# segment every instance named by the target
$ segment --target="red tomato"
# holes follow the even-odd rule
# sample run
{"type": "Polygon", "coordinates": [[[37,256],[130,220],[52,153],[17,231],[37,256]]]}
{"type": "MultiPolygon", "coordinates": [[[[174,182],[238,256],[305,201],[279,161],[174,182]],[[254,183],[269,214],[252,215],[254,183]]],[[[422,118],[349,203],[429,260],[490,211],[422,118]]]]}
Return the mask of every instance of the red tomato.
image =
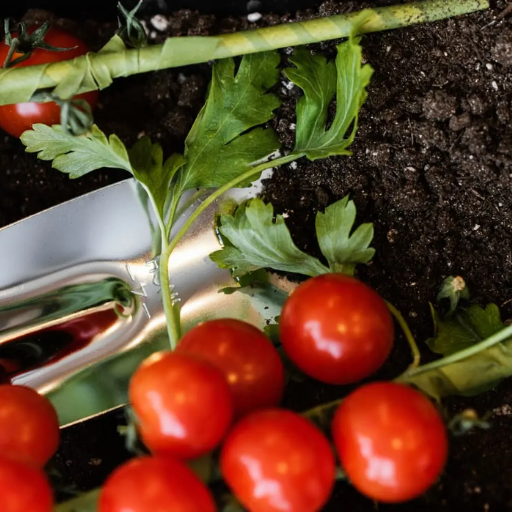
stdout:
{"type": "Polygon", "coordinates": [[[227,483],[244,506],[254,512],[312,512],[320,510],[328,499],[334,483],[335,469],[334,457],[328,441],[318,429],[306,419],[290,411],[278,409],[271,409],[252,413],[241,420],[229,434],[222,449],[220,461],[222,474],[227,483]]]}
{"type": "Polygon", "coordinates": [[[51,403],[43,396],[33,389],[22,386],[3,384],[0,388],[0,453],[2,457],[15,459],[36,466],[43,467],[56,451],[59,444],[60,434],[58,417],[51,403]]]}
{"type": "Polygon", "coordinates": [[[53,512],[53,494],[50,486],[45,476],[40,470],[24,464],[18,461],[8,459],[0,458],[0,510],[3,512],[53,512]]]}
{"type": "Polygon", "coordinates": [[[140,457],[129,461],[115,470],[108,478],[101,492],[99,500],[99,512],[155,512],[160,511],[185,512],[215,512],[214,502],[210,492],[194,473],[181,462],[171,458],[140,457]]]}
{"type": "Polygon", "coordinates": [[[385,502],[402,502],[419,496],[435,482],[444,467],[447,455],[447,436],[445,427],[438,411],[428,398],[421,393],[407,386],[389,382],[377,382],[360,387],[343,401],[335,415],[332,427],[335,444],[343,467],[353,485],[361,492],[372,499],[385,502]]]}
{"type": "MultiPolygon", "coordinates": [[[[19,138],[24,131],[31,129],[33,124],[40,123],[48,125],[60,124],[60,107],[54,102],[41,103],[31,102],[0,106],[0,127],[10,134],[19,138]]],[[[30,58],[12,67],[21,67],[62,61],[85,55],[90,50],[83,42],[72,34],[52,26],[45,37],[45,42],[53,46],[72,49],[67,51],[55,52],[38,48],[34,49],[30,58]]],[[[94,108],[98,97],[98,91],[93,91],[76,97],[84,99],[94,108]]],[[[0,66],[4,63],[10,49],[3,40],[0,44],[0,66]]],[[[27,30],[31,33],[38,27],[32,26],[27,30]]],[[[14,54],[14,58],[18,57],[22,54],[14,54]]]]}
{"type": "Polygon", "coordinates": [[[222,372],[205,361],[192,356],[173,352],[161,352],[150,356],[137,370],[130,381],[129,392],[131,404],[139,422],[139,429],[144,443],[154,454],[175,456],[184,459],[195,458],[210,452],[221,442],[233,418],[233,399],[228,384],[222,372]]]}
{"type": "Polygon", "coordinates": [[[291,294],[284,305],[280,319],[280,337],[285,351],[292,361],[306,374],[320,381],[331,384],[346,384],[358,381],[372,374],[383,364],[392,349],[394,334],[393,321],[386,304],[376,292],[356,279],[345,275],[332,273],[311,278],[296,288],[291,294]]]}
{"type": "Polygon", "coordinates": [[[235,415],[239,417],[257,409],[275,407],[280,403],[284,389],[284,371],[280,356],[268,338],[257,328],[247,323],[233,319],[220,319],[202,323],[187,332],[178,345],[177,352],[192,354],[209,362],[223,372],[231,388],[234,397],[235,415]]]}

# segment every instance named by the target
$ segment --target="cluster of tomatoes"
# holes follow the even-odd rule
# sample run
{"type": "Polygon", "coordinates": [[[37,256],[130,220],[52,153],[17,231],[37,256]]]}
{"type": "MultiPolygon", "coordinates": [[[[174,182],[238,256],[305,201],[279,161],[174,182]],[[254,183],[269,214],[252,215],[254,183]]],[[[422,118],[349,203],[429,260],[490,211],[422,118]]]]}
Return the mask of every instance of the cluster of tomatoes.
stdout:
{"type": "MultiPolygon", "coordinates": [[[[401,502],[422,494],[440,476],[447,454],[447,435],[441,416],[428,397],[407,386],[386,381],[362,385],[343,400],[334,415],[329,438],[304,416],[279,407],[285,385],[285,374],[278,350],[260,330],[244,322],[230,318],[203,322],[185,334],[175,351],[155,353],[142,363],[131,379],[129,394],[139,434],[151,455],[134,458],[116,469],[103,486],[98,503],[98,512],[145,512],[160,510],[209,512],[217,509],[211,491],[186,464],[215,451],[223,479],[243,506],[253,512],[318,512],[330,497],[336,476],[336,454],[350,482],[362,493],[381,502],[401,502]]],[[[349,383],[365,378],[381,366],[393,344],[393,323],[385,303],[372,289],[353,278],[338,274],[328,274],[310,279],[295,289],[285,303],[280,320],[280,337],[286,354],[304,373],[328,383],[349,383]]],[[[57,415],[45,398],[22,386],[0,386],[0,480],[5,490],[0,497],[2,512],[49,512],[52,508],[52,493],[41,469],[57,448],[59,437],[57,415]]]]}

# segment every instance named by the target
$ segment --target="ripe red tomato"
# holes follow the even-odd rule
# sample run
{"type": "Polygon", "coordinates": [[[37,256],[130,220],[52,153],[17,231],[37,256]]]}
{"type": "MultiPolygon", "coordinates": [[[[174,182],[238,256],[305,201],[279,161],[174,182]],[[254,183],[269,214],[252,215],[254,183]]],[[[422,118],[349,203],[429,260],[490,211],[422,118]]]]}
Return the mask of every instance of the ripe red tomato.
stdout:
{"type": "Polygon", "coordinates": [[[275,407],[279,405],[284,391],[284,371],[280,356],[268,338],[257,328],[247,323],[233,319],[220,319],[205,322],[198,325],[185,334],[178,344],[176,352],[192,354],[209,362],[223,372],[230,386],[234,397],[235,415],[239,417],[255,410],[264,408],[275,407]]]}
{"type": "Polygon", "coordinates": [[[43,396],[33,389],[22,386],[3,384],[0,388],[0,455],[4,458],[11,458],[34,466],[43,467],[56,451],[59,444],[60,434],[58,417],[51,403],[43,396]]]}
{"type": "Polygon", "coordinates": [[[334,483],[335,469],[334,457],[328,441],[318,429],[306,419],[290,411],[279,409],[269,409],[264,411],[257,411],[245,417],[232,429],[223,446],[220,460],[222,475],[227,483],[244,506],[254,512],[312,512],[320,510],[328,499],[334,483]]]}
{"type": "MultiPolygon", "coordinates": [[[[31,129],[33,124],[40,123],[48,125],[60,124],[60,107],[54,102],[39,103],[35,102],[24,103],[0,106],[0,127],[10,134],[19,138],[24,131],[31,129]]],[[[30,58],[12,67],[21,67],[62,61],[85,55],[90,50],[83,42],[72,34],[55,27],[51,27],[45,37],[44,41],[53,46],[73,49],[60,52],[55,52],[38,48],[34,49],[30,58]]],[[[76,96],[85,100],[94,108],[98,97],[98,91],[93,91],[76,96]]],[[[4,63],[9,51],[9,47],[3,40],[0,44],[0,66],[4,63]]],[[[27,32],[32,33],[37,27],[32,25],[27,32]]],[[[22,54],[14,54],[14,58],[18,57],[22,54]]]]}
{"type": "Polygon", "coordinates": [[[5,459],[2,457],[0,460],[0,510],[3,512],[53,512],[53,494],[50,486],[45,476],[40,470],[15,460],[5,459]]]}
{"type": "Polygon", "coordinates": [[[108,478],[101,492],[99,500],[99,512],[153,512],[160,511],[185,512],[214,512],[216,509],[210,492],[194,473],[181,462],[172,458],[162,457],[140,457],[129,461],[115,470],[108,478]]]}
{"type": "Polygon", "coordinates": [[[343,467],[353,485],[362,493],[375,500],[392,503],[405,501],[419,496],[433,484],[443,469],[447,455],[447,437],[446,430],[439,412],[429,399],[421,393],[407,386],[390,382],[376,382],[360,387],[343,401],[335,415],[332,427],[335,444],[343,467]]]}
{"type": "Polygon", "coordinates": [[[280,319],[280,337],[285,351],[292,361],[306,374],[320,381],[331,384],[346,384],[358,381],[372,374],[383,364],[392,349],[394,334],[393,322],[385,302],[376,292],[356,279],[345,275],[332,273],[311,278],[296,288],[285,303],[280,319]]]}
{"type": "Polygon", "coordinates": [[[155,454],[175,456],[184,459],[195,458],[210,452],[221,442],[233,418],[233,399],[228,384],[222,372],[207,362],[192,356],[173,352],[161,352],[150,356],[137,370],[130,381],[129,392],[131,404],[138,420],[141,437],[148,448],[155,454]]]}

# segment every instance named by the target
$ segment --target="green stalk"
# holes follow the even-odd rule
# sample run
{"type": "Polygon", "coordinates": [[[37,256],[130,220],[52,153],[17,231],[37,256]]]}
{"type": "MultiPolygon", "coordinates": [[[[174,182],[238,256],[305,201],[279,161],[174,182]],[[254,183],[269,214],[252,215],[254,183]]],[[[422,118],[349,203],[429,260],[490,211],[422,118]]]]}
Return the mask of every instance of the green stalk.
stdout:
{"type": "Polygon", "coordinates": [[[217,189],[194,211],[171,241],[169,245],[169,256],[182,238],[201,214],[204,211],[220,197],[229,190],[236,187],[241,183],[246,181],[250,178],[263,172],[268,169],[289,163],[300,158],[305,155],[292,153],[292,154],[273,160],[265,162],[251,169],[225,185],[217,189]]]}
{"type": "Polygon", "coordinates": [[[169,241],[170,231],[174,223],[179,201],[179,197],[174,197],[172,202],[168,220],[166,225],[162,227],[162,245],[160,259],[160,280],[162,299],[165,314],[168,333],[171,350],[175,349],[181,336],[181,324],[178,304],[173,304],[171,285],[169,275],[169,260],[172,249],[170,249],[169,241]]]}
{"type": "Polygon", "coordinates": [[[418,367],[420,363],[421,355],[420,351],[407,323],[400,312],[390,303],[386,301],[388,308],[400,326],[406,338],[411,350],[413,361],[409,367],[409,370],[413,369],[418,367]]]}
{"type": "Polygon", "coordinates": [[[162,300],[166,318],[166,322],[170,345],[173,351],[176,347],[181,335],[181,329],[179,315],[176,307],[173,303],[171,295],[171,285],[169,277],[169,259],[171,251],[169,250],[170,246],[167,238],[162,238],[162,249],[160,257],[160,280],[162,300]]]}
{"type": "Polygon", "coordinates": [[[512,324],[486,339],[470,347],[416,368],[410,368],[394,380],[400,382],[407,382],[408,379],[458,362],[477,354],[512,337],[512,324]]]}
{"type": "Polygon", "coordinates": [[[73,60],[41,65],[0,70],[0,105],[30,101],[39,89],[55,89],[55,94],[65,100],[77,94],[108,87],[114,79],[147,72],[205,62],[217,59],[348,37],[355,21],[362,15],[365,20],[358,32],[362,34],[399,28],[421,23],[430,22],[489,8],[489,0],[424,0],[408,4],[371,9],[354,13],[344,14],[229,34],[205,37],[175,37],[167,39],[164,44],[128,50],[117,35],[99,53],[91,53],[73,60]]]}
{"type": "Polygon", "coordinates": [[[96,489],[85,493],[71,500],[65,502],[55,507],[54,512],[95,512],[97,509],[97,505],[100,492],[100,489],[96,489]]]}
{"type": "MultiPolygon", "coordinates": [[[[172,306],[172,301],[170,295],[170,287],[168,265],[169,260],[172,253],[180,241],[200,215],[212,204],[227,191],[254,176],[260,174],[267,169],[285,164],[293,161],[305,155],[302,154],[293,154],[273,160],[265,162],[251,169],[225,185],[215,190],[190,216],[178,232],[172,239],[169,244],[166,238],[162,243],[162,251],[160,261],[160,277],[162,288],[162,295],[167,322],[168,332],[172,350],[176,347],[181,335],[181,329],[179,311],[176,306],[172,306]]],[[[169,225],[172,225],[173,219],[169,219],[169,225]]]]}

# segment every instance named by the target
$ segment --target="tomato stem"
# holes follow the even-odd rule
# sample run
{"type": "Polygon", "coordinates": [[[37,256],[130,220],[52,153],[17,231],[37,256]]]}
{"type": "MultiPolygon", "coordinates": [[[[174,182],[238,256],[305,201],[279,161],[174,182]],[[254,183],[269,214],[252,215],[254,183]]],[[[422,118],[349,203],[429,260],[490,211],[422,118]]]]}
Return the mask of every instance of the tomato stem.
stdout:
{"type": "Polygon", "coordinates": [[[409,327],[407,323],[400,312],[390,303],[386,301],[388,308],[400,326],[406,338],[411,350],[413,360],[411,364],[408,369],[409,370],[419,367],[420,363],[421,357],[420,351],[409,327]]]}
{"type": "Polygon", "coordinates": [[[458,362],[468,358],[494,346],[512,337],[512,324],[484,340],[470,347],[447,356],[427,364],[414,368],[410,368],[394,380],[398,382],[407,382],[408,379],[458,362]]]}
{"type": "Polygon", "coordinates": [[[93,512],[97,510],[97,505],[100,493],[100,489],[94,489],[75,498],[60,504],[55,507],[54,512],[93,512]]]}
{"type": "Polygon", "coordinates": [[[329,423],[332,416],[337,408],[343,400],[343,397],[330,402],[317,406],[302,413],[303,416],[320,425],[324,425],[326,418],[329,423]]]}
{"type": "MultiPolygon", "coordinates": [[[[16,37],[15,39],[13,39],[11,44],[7,55],[2,67],[5,69],[9,67],[10,67],[12,60],[13,55],[17,52],[19,45],[19,41],[16,37]]],[[[19,59],[21,59],[26,60],[29,56],[30,55],[26,54],[17,59],[18,63],[23,61],[19,59]]]]}
{"type": "Polygon", "coordinates": [[[0,83],[2,90],[0,105],[25,102],[39,89],[57,88],[60,96],[65,97],[108,87],[114,79],[141,73],[200,63],[218,59],[347,37],[352,31],[354,22],[363,14],[368,20],[357,30],[361,34],[395,29],[416,24],[434,21],[489,8],[489,0],[427,0],[391,6],[268,27],[260,29],[208,37],[171,37],[163,44],[134,49],[121,48],[117,40],[112,40],[109,50],[76,58],[70,66],[70,60],[35,66],[29,69],[0,70],[0,83]]]}

